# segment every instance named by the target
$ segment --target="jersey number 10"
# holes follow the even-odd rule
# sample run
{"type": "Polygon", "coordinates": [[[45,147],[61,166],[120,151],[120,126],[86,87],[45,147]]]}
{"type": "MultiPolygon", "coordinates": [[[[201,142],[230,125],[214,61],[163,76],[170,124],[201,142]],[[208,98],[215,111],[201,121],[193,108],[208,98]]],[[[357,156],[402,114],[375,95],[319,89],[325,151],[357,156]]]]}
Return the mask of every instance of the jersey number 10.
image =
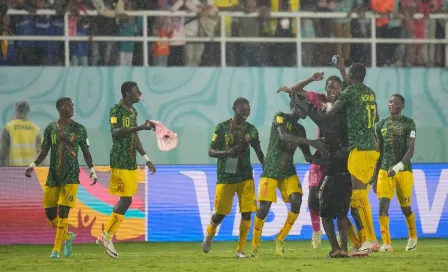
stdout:
{"type": "Polygon", "coordinates": [[[375,123],[377,110],[376,105],[367,105],[366,108],[368,116],[368,128],[373,128],[375,123]]]}
{"type": "Polygon", "coordinates": [[[130,127],[130,118],[128,117],[124,117],[122,121],[123,125],[123,127],[128,128],[130,127]]]}

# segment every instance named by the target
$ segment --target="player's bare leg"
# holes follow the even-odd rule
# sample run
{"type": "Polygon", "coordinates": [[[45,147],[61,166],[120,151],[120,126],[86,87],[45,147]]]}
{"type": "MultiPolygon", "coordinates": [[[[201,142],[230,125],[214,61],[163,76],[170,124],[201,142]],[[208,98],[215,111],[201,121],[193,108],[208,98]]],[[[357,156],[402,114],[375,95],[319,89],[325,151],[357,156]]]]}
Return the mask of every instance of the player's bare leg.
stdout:
{"type": "Polygon", "coordinates": [[[302,194],[298,193],[292,193],[289,197],[289,201],[291,205],[291,209],[288,214],[288,216],[285,222],[283,227],[280,231],[278,235],[275,240],[276,249],[276,253],[279,257],[284,255],[284,239],[286,238],[299,215],[302,201],[302,194]]]}
{"type": "Polygon", "coordinates": [[[259,253],[261,238],[262,231],[264,224],[266,216],[267,216],[271,206],[272,202],[268,201],[260,201],[259,209],[258,210],[254,219],[254,226],[252,242],[251,254],[251,258],[257,258],[259,257],[259,253]]]}
{"type": "Polygon", "coordinates": [[[97,238],[96,243],[102,245],[108,255],[113,258],[118,258],[118,254],[115,249],[113,243],[112,239],[122,222],[124,215],[131,205],[132,203],[132,197],[125,197],[121,196],[119,202],[115,206],[111,217],[109,222],[101,236],[97,238]]]}
{"type": "Polygon", "coordinates": [[[204,253],[208,253],[211,249],[213,239],[216,233],[217,228],[221,223],[225,216],[226,215],[217,214],[213,214],[210,221],[209,225],[207,227],[207,234],[203,241],[202,245],[202,249],[204,253]]]}
{"type": "Polygon", "coordinates": [[[335,227],[333,220],[333,218],[327,217],[323,217],[322,220],[322,224],[327,236],[332,248],[330,252],[326,257],[327,258],[336,258],[340,257],[341,253],[341,249],[338,243],[336,238],[335,227]]]}
{"type": "Polygon", "coordinates": [[[417,241],[418,239],[416,230],[415,225],[415,216],[410,206],[401,206],[401,209],[406,219],[406,223],[408,227],[408,237],[409,237],[407,245],[405,249],[407,251],[412,251],[416,249],[417,245],[417,241]]]}
{"type": "Polygon", "coordinates": [[[348,223],[349,221],[348,216],[345,216],[341,218],[337,218],[337,222],[339,235],[340,239],[339,246],[341,250],[340,257],[348,257],[348,223]]]}
{"type": "Polygon", "coordinates": [[[352,198],[351,205],[358,210],[360,220],[362,224],[366,234],[366,241],[363,242],[360,249],[352,254],[352,256],[368,256],[373,251],[378,251],[379,247],[373,227],[373,223],[371,207],[368,198],[367,184],[363,183],[353,176],[351,176],[352,186],[352,198]]]}

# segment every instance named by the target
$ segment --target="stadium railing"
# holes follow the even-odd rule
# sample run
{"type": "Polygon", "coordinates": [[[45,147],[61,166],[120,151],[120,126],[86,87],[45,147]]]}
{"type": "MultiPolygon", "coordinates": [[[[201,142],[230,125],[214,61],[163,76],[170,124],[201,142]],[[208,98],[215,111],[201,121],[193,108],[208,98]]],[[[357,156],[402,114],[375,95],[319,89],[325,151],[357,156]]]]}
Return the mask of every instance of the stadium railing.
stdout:
{"type": "MultiPolygon", "coordinates": [[[[379,14],[366,13],[364,17],[371,20],[370,27],[371,38],[336,38],[332,37],[326,38],[304,38],[299,35],[295,37],[226,37],[225,24],[225,17],[257,17],[259,13],[229,12],[220,12],[220,37],[195,37],[173,38],[166,40],[192,42],[220,42],[221,51],[221,67],[226,67],[226,43],[231,42],[270,43],[296,43],[297,52],[301,52],[302,43],[358,43],[371,45],[371,66],[376,68],[376,45],[381,43],[410,44],[445,44],[445,55],[448,56],[448,14],[430,14],[430,19],[438,19],[445,20],[445,39],[390,39],[376,38],[375,18],[380,18],[379,14]]],[[[1,39],[6,40],[29,40],[52,41],[64,41],[65,47],[65,66],[70,66],[69,41],[86,41],[90,39],[86,36],[69,36],[69,26],[68,21],[70,14],[66,13],[64,17],[65,27],[64,36],[2,36],[1,39]]],[[[348,13],[340,12],[271,12],[271,18],[296,18],[296,29],[301,29],[301,18],[307,18],[320,19],[325,18],[329,19],[334,18],[346,18],[348,13]]],[[[93,37],[93,41],[128,41],[143,42],[143,65],[148,66],[149,53],[148,42],[160,41],[160,37],[148,36],[148,31],[143,31],[143,36],[135,37],[97,36],[93,37]]],[[[147,17],[160,17],[164,16],[173,17],[197,17],[196,13],[180,11],[176,12],[164,11],[148,11],[125,11],[128,15],[144,17],[143,24],[143,29],[148,29],[147,17]]],[[[10,9],[7,15],[29,15],[28,11],[10,9]]],[[[44,10],[37,10],[36,15],[56,15],[54,10],[42,9],[44,10]]],[[[301,54],[297,54],[297,66],[302,67],[302,58],[301,54]]],[[[98,16],[97,11],[88,11],[86,16],[98,16]]],[[[417,19],[423,18],[423,14],[415,14],[414,18],[417,19]]],[[[448,57],[445,58],[445,67],[448,67],[448,57]]],[[[352,14],[352,18],[358,18],[358,14],[352,14]]]]}

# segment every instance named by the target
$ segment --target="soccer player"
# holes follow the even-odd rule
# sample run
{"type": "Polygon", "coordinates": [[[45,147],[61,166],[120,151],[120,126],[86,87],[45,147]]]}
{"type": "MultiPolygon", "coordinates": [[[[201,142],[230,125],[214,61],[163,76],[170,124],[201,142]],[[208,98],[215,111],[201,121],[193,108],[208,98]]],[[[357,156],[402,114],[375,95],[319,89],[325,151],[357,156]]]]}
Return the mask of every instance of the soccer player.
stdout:
{"type": "Polygon", "coordinates": [[[217,182],[214,206],[214,211],[207,229],[207,235],[204,239],[202,246],[203,252],[208,253],[211,248],[213,238],[217,228],[227,214],[231,212],[234,194],[237,193],[241,217],[239,238],[236,252],[236,258],[244,258],[248,257],[244,252],[244,248],[251,225],[251,213],[257,211],[257,206],[252,168],[250,158],[250,145],[255,151],[259,161],[263,165],[264,159],[264,155],[261,149],[260,144],[258,131],[253,125],[246,121],[250,113],[250,108],[249,101],[245,98],[237,98],[233,105],[234,117],[218,124],[213,135],[209,151],[209,156],[218,159],[217,166],[217,182]]]}
{"type": "Polygon", "coordinates": [[[381,155],[378,163],[377,172],[378,177],[377,183],[373,185],[379,200],[379,218],[383,244],[379,251],[393,251],[389,228],[389,217],[388,212],[390,203],[396,189],[398,200],[407,223],[409,239],[406,247],[406,251],[415,250],[417,245],[417,237],[415,220],[415,216],[411,208],[413,180],[412,166],[410,161],[413,155],[416,135],[416,127],[413,119],[403,116],[401,113],[405,106],[405,98],[399,94],[395,94],[390,97],[388,106],[390,115],[376,124],[375,129],[381,155]]]}
{"type": "Polygon", "coordinates": [[[109,188],[109,193],[120,197],[120,199],[114,208],[110,219],[104,231],[96,242],[102,245],[109,256],[113,258],[118,258],[118,254],[115,249],[112,240],[122,221],[126,212],[132,203],[132,196],[136,194],[138,188],[137,175],[136,150],[145,159],[146,165],[150,170],[151,174],[155,173],[156,169],[145,152],[138,136],[137,132],[143,130],[155,130],[155,124],[147,120],[143,125],[137,126],[137,112],[132,104],[138,103],[142,94],[135,82],[127,81],[122,84],[121,88],[122,100],[110,109],[110,121],[113,144],[110,157],[111,174],[109,188]]]}
{"type": "Polygon", "coordinates": [[[298,123],[298,120],[306,117],[307,106],[307,102],[296,99],[291,99],[290,106],[290,113],[278,112],[274,115],[267,154],[263,166],[263,172],[261,176],[258,198],[260,202],[260,206],[255,218],[253,235],[251,256],[255,258],[259,257],[260,240],[263,227],[272,202],[276,202],[276,187],[280,190],[284,202],[291,202],[291,207],[283,227],[275,239],[276,249],[276,254],[280,256],[284,256],[284,241],[299,215],[303,194],[300,183],[293,160],[295,151],[298,145],[308,162],[312,156],[310,152],[309,144],[319,150],[325,150],[325,145],[319,140],[314,140],[306,139],[306,133],[304,127],[298,123]]]}
{"type": "Polygon", "coordinates": [[[5,125],[2,135],[0,158],[0,166],[27,166],[32,159],[36,158],[36,157],[40,150],[42,140],[40,134],[40,128],[34,123],[27,118],[30,111],[30,105],[28,101],[24,100],[20,100],[16,102],[15,114],[15,118],[5,125]]]}
{"type": "Polygon", "coordinates": [[[374,230],[372,216],[371,208],[368,197],[368,185],[374,173],[376,164],[379,157],[379,153],[376,149],[374,126],[379,119],[375,94],[372,89],[363,84],[366,74],[366,70],[365,66],[359,63],[354,63],[349,69],[347,73],[347,78],[350,85],[341,94],[338,100],[325,112],[319,113],[329,117],[333,117],[338,112],[345,108],[347,118],[350,152],[348,160],[348,169],[351,175],[352,185],[352,207],[357,209],[363,228],[359,230],[359,234],[366,237],[360,248],[351,256],[364,256],[369,255],[372,250],[377,251],[379,247],[374,230]]]}
{"type": "Polygon", "coordinates": [[[51,148],[50,165],[46,183],[44,189],[44,205],[46,216],[50,221],[52,226],[56,229],[56,236],[53,249],[49,258],[59,258],[62,242],[65,241],[64,254],[67,258],[72,252],[72,245],[75,238],[75,234],[68,231],[68,218],[70,209],[75,205],[77,192],[79,183],[79,174],[78,149],[81,148],[85,160],[90,170],[90,177],[94,179],[93,185],[96,183],[97,179],[93,164],[92,157],[89,150],[89,141],[87,136],[87,132],[84,126],[72,120],[74,112],[74,105],[71,99],[67,97],[62,97],[56,101],[56,107],[59,113],[59,121],[50,123],[45,129],[42,144],[41,150],[36,159],[26,170],[25,175],[30,178],[33,169],[45,159],[51,148]]]}

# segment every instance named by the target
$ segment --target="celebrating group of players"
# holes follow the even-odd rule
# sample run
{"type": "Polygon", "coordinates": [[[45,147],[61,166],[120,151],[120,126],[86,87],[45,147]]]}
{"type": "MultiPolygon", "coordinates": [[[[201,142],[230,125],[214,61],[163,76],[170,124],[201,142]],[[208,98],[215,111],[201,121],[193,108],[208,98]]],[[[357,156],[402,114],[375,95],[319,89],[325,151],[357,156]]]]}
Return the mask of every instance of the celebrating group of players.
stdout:
{"type": "MultiPolygon", "coordinates": [[[[217,125],[208,154],[217,159],[217,182],[213,213],[202,246],[204,252],[209,253],[218,226],[231,211],[234,194],[238,195],[241,222],[236,257],[245,258],[244,248],[251,226],[251,213],[256,211],[250,257],[260,257],[260,242],[262,230],[272,202],[276,202],[276,188],[280,190],[283,201],[291,203],[287,218],[275,241],[277,255],[284,256],[284,241],[299,215],[303,193],[293,160],[295,151],[299,146],[307,162],[311,163],[309,178],[310,193],[308,199],[313,229],[313,247],[319,248],[321,238],[320,217],[332,248],[327,258],[349,257],[347,244],[349,238],[355,249],[350,256],[368,256],[373,251],[392,251],[388,213],[389,205],[395,190],[409,229],[409,238],[406,250],[415,250],[417,242],[414,213],[410,209],[413,179],[410,160],[413,156],[415,137],[415,124],[413,120],[401,115],[405,102],[403,96],[394,93],[389,100],[389,117],[379,121],[375,93],[363,83],[367,69],[361,64],[353,64],[346,74],[342,59],[335,65],[340,71],[343,79],[333,75],[326,80],[325,94],[303,91],[306,84],[324,79],[324,73],[316,73],[292,87],[282,87],[277,91],[289,93],[290,100],[290,113],[278,112],[274,115],[266,158],[261,148],[257,129],[246,120],[250,114],[249,100],[242,98],[236,99],[233,106],[234,117],[217,125]],[[380,202],[380,222],[383,245],[377,243],[368,195],[372,181],[380,202]],[[249,145],[254,149],[263,168],[260,183],[257,205],[249,145]],[[307,139],[305,129],[297,121],[309,116],[319,128],[319,139],[307,139]],[[336,217],[340,241],[338,241],[333,221],[336,217]],[[350,207],[357,231],[348,217],[350,207]],[[311,155],[310,146],[317,150],[311,155]]],[[[26,170],[26,176],[30,177],[33,169],[43,161],[51,148],[50,166],[44,190],[44,205],[46,216],[56,230],[56,237],[50,258],[58,258],[63,244],[65,256],[70,256],[76,235],[68,230],[68,217],[70,209],[74,206],[79,183],[78,149],[81,148],[95,185],[97,180],[85,127],[71,119],[74,113],[74,104],[70,98],[64,97],[57,100],[56,107],[59,113],[59,121],[48,124],[44,133],[41,152],[26,170]]],[[[155,130],[155,124],[148,120],[143,125],[137,126],[137,112],[132,104],[138,103],[142,94],[136,83],[128,81],[121,85],[122,100],[110,109],[110,121],[113,144],[110,156],[111,176],[108,192],[120,197],[103,232],[97,240],[111,258],[119,258],[112,241],[132,201],[132,197],[137,191],[137,175],[136,150],[144,159],[152,175],[156,170],[143,148],[137,133],[142,130],[155,130]]]]}
{"type": "Polygon", "coordinates": [[[305,91],[304,87],[313,81],[324,79],[324,73],[315,73],[309,78],[301,81],[292,87],[283,86],[277,92],[286,92],[290,98],[290,113],[278,112],[274,114],[266,158],[262,152],[257,129],[246,120],[250,114],[249,100],[242,98],[236,99],[233,105],[234,117],[217,125],[210,145],[209,156],[217,159],[217,182],[213,214],[207,229],[207,234],[202,244],[202,250],[207,254],[211,249],[213,238],[219,225],[232,208],[233,196],[237,193],[241,217],[240,230],[236,258],[259,258],[261,233],[272,202],[276,202],[276,189],[279,189],[284,202],[290,203],[290,210],[284,224],[275,239],[276,255],[284,256],[284,241],[299,215],[303,193],[293,160],[296,147],[300,148],[307,162],[311,163],[309,178],[309,206],[313,230],[312,245],[317,249],[321,243],[320,218],[332,248],[326,257],[333,258],[368,256],[375,251],[393,251],[389,228],[388,209],[395,190],[408,227],[409,238],[406,251],[416,250],[417,241],[414,214],[411,209],[413,177],[410,160],[413,156],[416,130],[414,120],[401,114],[405,104],[404,96],[394,93],[389,100],[389,117],[379,120],[375,93],[363,83],[366,75],[366,68],[360,63],[353,64],[346,73],[343,61],[338,56],[336,66],[343,77],[331,76],[326,81],[325,94],[305,91]],[[379,244],[375,234],[371,208],[368,197],[371,183],[378,197],[380,209],[379,216],[383,245],[379,244]],[[263,169],[261,176],[257,204],[249,146],[254,149],[263,169]],[[319,127],[318,140],[307,139],[305,129],[297,122],[307,116],[319,127]],[[250,257],[244,253],[244,248],[251,226],[251,212],[256,212],[250,257]],[[347,216],[350,208],[357,230],[347,216]],[[333,219],[337,219],[339,240],[335,231],[333,219]],[[348,238],[353,246],[353,252],[348,253],[348,238]],[[315,147],[316,151],[312,156],[309,146],[315,147]]]}

